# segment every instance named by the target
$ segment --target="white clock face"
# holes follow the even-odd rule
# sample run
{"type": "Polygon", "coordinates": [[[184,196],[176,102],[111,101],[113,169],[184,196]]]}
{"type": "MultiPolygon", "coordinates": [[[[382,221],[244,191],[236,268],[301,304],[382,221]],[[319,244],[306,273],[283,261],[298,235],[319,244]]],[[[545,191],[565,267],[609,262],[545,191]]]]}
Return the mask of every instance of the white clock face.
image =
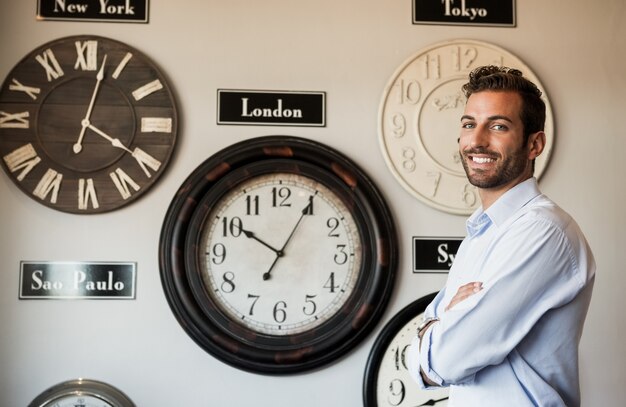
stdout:
{"type": "Polygon", "coordinates": [[[208,294],[229,318],[256,332],[280,336],[297,334],[319,326],[337,313],[346,302],[353,291],[360,272],[363,253],[361,238],[355,220],[346,206],[333,191],[317,181],[303,175],[288,173],[273,173],[254,177],[234,187],[215,204],[206,219],[200,244],[205,259],[201,263],[202,280],[208,294]]]}
{"type": "Polygon", "coordinates": [[[462,85],[467,82],[469,73],[475,68],[485,65],[502,65],[518,69],[541,89],[546,107],[546,147],[541,155],[536,159],[535,176],[540,177],[548,162],[553,143],[554,129],[551,106],[544,89],[535,75],[521,60],[503,49],[488,43],[469,40],[454,40],[427,47],[411,57],[396,71],[387,85],[381,103],[379,117],[379,138],[382,151],[390,170],[403,187],[422,202],[436,209],[455,214],[470,214],[479,206],[480,202],[475,188],[467,181],[458,150],[458,140],[460,133],[460,121],[465,105],[465,97],[461,90],[462,85]]]}
{"type": "Polygon", "coordinates": [[[115,405],[94,396],[78,394],[79,395],[72,395],[63,397],[50,402],[45,406],[54,407],[115,407],[115,405]]]}
{"type": "Polygon", "coordinates": [[[447,406],[448,394],[448,389],[424,390],[420,389],[415,381],[410,377],[406,358],[410,344],[417,332],[417,328],[424,318],[422,313],[413,318],[397,332],[384,352],[379,368],[376,386],[376,398],[378,407],[390,407],[447,406]]]}

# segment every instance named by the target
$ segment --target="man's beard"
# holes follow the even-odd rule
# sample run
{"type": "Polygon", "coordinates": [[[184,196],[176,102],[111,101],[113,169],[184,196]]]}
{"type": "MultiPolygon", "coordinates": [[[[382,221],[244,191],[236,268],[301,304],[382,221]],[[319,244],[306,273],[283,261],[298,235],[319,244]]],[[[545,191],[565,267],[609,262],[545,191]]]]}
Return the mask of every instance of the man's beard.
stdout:
{"type": "Polygon", "coordinates": [[[517,178],[526,171],[528,162],[525,148],[521,147],[503,161],[496,161],[497,165],[494,171],[489,171],[492,175],[487,175],[485,171],[478,169],[470,169],[467,162],[469,160],[468,156],[474,154],[480,154],[485,155],[496,160],[500,159],[501,155],[495,152],[491,152],[484,148],[478,148],[465,151],[461,153],[463,158],[462,163],[467,176],[470,183],[476,187],[485,189],[498,187],[504,185],[517,178]]]}

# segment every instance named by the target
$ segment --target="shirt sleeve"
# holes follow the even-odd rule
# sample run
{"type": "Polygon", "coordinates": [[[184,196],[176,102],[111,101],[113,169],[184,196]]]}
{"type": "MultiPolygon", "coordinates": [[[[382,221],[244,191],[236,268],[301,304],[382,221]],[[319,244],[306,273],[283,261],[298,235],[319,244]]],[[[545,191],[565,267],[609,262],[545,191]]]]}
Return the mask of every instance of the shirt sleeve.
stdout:
{"type": "MultiPolygon", "coordinates": [[[[424,382],[421,376],[419,358],[420,341],[416,334],[408,349],[407,358],[408,362],[407,363],[410,376],[416,381],[421,388],[430,388],[435,386],[430,386],[424,382]]],[[[436,296],[427,307],[424,312],[424,318],[432,318],[437,317],[437,307],[445,295],[445,287],[436,296]]]]}
{"type": "Polygon", "coordinates": [[[484,275],[490,276],[483,284],[482,290],[439,315],[440,321],[432,325],[423,337],[418,357],[419,366],[431,380],[444,386],[463,383],[472,379],[478,371],[487,366],[498,364],[513,350],[547,311],[565,304],[572,300],[585,284],[572,249],[563,231],[547,221],[534,219],[517,225],[494,242],[486,256],[484,275]]]}

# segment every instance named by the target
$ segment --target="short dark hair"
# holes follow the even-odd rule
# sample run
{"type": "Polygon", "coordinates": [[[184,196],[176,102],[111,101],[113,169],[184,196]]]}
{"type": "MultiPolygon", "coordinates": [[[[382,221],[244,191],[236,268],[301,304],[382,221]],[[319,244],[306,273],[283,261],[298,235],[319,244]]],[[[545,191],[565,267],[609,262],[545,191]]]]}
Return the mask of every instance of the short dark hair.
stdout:
{"type": "Polygon", "coordinates": [[[467,99],[471,94],[483,91],[511,91],[520,94],[522,101],[522,105],[520,117],[524,127],[524,133],[525,141],[528,141],[529,135],[544,130],[546,114],[546,107],[544,102],[541,98],[542,93],[535,84],[523,76],[521,71],[512,68],[490,65],[476,68],[469,75],[469,81],[461,87],[467,99]]]}

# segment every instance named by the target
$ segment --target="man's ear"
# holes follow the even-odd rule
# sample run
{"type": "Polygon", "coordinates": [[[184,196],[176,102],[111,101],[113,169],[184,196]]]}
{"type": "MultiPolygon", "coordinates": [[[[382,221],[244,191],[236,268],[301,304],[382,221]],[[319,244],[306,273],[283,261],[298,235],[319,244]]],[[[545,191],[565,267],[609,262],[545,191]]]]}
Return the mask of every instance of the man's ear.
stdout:
{"type": "Polygon", "coordinates": [[[533,160],[541,154],[545,146],[546,142],[546,137],[544,131],[540,131],[530,135],[528,140],[529,154],[528,159],[533,160]]]}

